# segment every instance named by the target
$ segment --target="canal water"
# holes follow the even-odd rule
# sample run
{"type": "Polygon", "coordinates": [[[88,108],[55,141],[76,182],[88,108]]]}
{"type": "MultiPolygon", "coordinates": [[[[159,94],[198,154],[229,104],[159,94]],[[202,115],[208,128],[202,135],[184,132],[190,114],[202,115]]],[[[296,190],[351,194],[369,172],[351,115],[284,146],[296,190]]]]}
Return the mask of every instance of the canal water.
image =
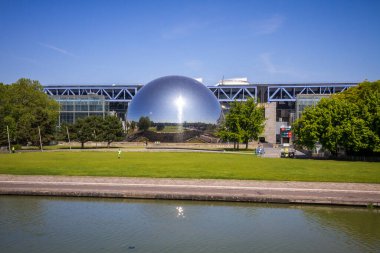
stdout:
{"type": "Polygon", "coordinates": [[[72,198],[28,197],[22,196],[0,196],[0,253],[15,252],[41,253],[78,252],[193,252],[284,252],[347,252],[380,252],[380,211],[375,209],[310,206],[303,206],[213,202],[135,200],[72,198]]]}

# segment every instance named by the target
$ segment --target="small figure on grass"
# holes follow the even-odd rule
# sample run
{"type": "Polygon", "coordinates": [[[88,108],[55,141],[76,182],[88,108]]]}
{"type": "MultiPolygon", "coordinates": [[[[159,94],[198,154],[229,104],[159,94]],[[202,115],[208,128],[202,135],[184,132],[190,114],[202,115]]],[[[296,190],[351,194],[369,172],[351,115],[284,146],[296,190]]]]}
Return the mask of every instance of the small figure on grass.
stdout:
{"type": "Polygon", "coordinates": [[[119,147],[118,154],[118,159],[122,158],[121,157],[121,149],[119,147]]]}

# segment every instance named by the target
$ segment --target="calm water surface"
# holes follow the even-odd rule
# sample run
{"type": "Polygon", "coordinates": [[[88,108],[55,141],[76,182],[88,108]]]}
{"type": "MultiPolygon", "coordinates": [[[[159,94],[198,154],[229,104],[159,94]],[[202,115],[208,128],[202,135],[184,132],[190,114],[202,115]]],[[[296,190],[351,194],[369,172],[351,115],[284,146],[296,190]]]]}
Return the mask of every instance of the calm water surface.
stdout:
{"type": "Polygon", "coordinates": [[[380,211],[367,209],[305,206],[271,205],[203,202],[116,200],[102,199],[0,196],[0,252],[39,252],[161,252],[321,252],[380,252],[380,211]]]}

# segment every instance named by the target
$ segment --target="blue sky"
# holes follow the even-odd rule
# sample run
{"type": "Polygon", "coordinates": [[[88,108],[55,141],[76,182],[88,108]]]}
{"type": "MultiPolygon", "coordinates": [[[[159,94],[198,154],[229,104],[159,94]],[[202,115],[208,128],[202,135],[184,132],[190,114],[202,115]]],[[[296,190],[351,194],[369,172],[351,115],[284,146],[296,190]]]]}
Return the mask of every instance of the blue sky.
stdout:
{"type": "Polygon", "coordinates": [[[43,84],[117,84],[146,83],[158,77],[175,74],[193,77],[202,77],[207,85],[212,85],[222,78],[247,77],[254,83],[349,82],[380,79],[380,1],[331,1],[284,1],[183,1],[179,0],[171,1],[72,1],[68,0],[56,1],[32,1],[0,0],[0,82],[11,83],[22,77],[38,80],[43,84]]]}

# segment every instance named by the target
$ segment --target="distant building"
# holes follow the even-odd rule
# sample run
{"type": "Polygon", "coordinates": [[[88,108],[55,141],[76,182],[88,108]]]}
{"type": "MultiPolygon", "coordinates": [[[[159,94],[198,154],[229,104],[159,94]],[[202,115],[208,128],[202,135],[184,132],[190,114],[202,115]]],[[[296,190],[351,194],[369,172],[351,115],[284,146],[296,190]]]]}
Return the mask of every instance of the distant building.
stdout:
{"type": "Polygon", "coordinates": [[[296,119],[300,118],[302,114],[306,107],[315,106],[322,98],[326,98],[330,96],[331,95],[324,95],[306,94],[300,94],[302,95],[297,95],[296,104],[296,119]]]}
{"type": "MultiPolygon", "coordinates": [[[[266,122],[265,131],[261,139],[271,143],[281,143],[283,140],[281,136],[281,128],[286,128],[291,127],[292,123],[301,115],[305,107],[316,104],[322,97],[326,97],[332,94],[342,92],[351,87],[357,85],[357,83],[312,83],[290,84],[258,84],[250,83],[247,78],[238,78],[224,79],[213,86],[206,86],[216,98],[220,104],[224,112],[228,112],[230,103],[234,101],[244,101],[250,98],[254,99],[265,107],[265,112],[266,122]]],[[[125,116],[127,112],[129,104],[137,93],[143,86],[138,85],[50,85],[44,87],[44,92],[58,101],[61,105],[60,118],[59,123],[66,122],[74,122],[78,118],[93,115],[105,115],[111,113],[115,113],[121,120],[126,121],[125,116]]]]}
{"type": "Polygon", "coordinates": [[[51,96],[60,104],[59,119],[59,125],[63,123],[75,123],[77,119],[86,117],[91,116],[99,116],[103,117],[109,114],[110,110],[109,101],[106,100],[104,96],[93,94],[89,95],[71,95],[55,96],[51,96]]]}
{"type": "Polygon", "coordinates": [[[250,84],[247,77],[239,77],[241,78],[224,79],[220,80],[216,85],[216,86],[231,85],[250,85],[250,84]]]}

